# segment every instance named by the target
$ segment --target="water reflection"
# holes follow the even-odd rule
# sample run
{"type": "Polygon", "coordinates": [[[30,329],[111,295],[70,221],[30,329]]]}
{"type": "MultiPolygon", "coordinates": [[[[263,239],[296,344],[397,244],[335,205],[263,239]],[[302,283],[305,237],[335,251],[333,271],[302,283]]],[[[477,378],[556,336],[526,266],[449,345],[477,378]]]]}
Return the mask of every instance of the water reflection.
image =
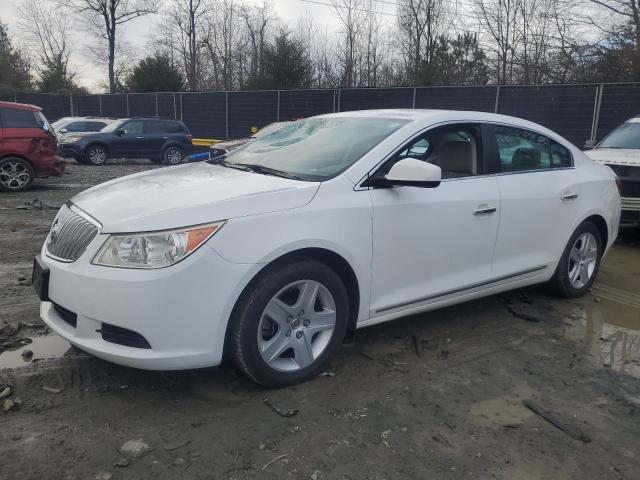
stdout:
{"type": "Polygon", "coordinates": [[[577,309],[571,316],[574,321],[566,331],[569,337],[580,342],[588,354],[589,359],[599,366],[608,367],[640,378],[640,296],[630,292],[600,284],[593,288],[593,294],[581,300],[582,307],[577,309]]]}
{"type": "Polygon", "coordinates": [[[9,368],[14,368],[24,366],[35,360],[50,358],[57,358],[62,356],[69,350],[70,345],[66,340],[54,333],[45,335],[26,338],[22,345],[16,348],[10,348],[5,350],[0,353],[0,369],[9,368]],[[33,352],[33,356],[23,356],[23,351],[29,350],[33,352]]]}

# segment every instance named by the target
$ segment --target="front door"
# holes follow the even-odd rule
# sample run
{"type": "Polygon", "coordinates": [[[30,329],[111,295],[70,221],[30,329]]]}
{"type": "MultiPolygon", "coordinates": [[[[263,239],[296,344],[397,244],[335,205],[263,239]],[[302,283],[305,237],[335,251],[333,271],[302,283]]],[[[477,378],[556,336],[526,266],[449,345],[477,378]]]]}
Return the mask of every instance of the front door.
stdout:
{"type": "Polygon", "coordinates": [[[110,143],[111,147],[111,155],[115,157],[124,157],[133,158],[145,155],[144,154],[144,150],[143,121],[139,120],[132,120],[125,123],[120,127],[125,132],[119,134],[113,133],[114,137],[110,143]]]}
{"type": "Polygon", "coordinates": [[[388,170],[400,158],[411,157],[439,165],[444,178],[438,187],[432,188],[405,187],[370,189],[373,207],[373,238],[371,318],[393,314],[406,309],[417,308],[464,293],[490,281],[492,277],[491,267],[500,211],[500,200],[496,176],[484,176],[482,137],[478,125],[458,124],[433,129],[415,138],[381,168],[388,170]]]}

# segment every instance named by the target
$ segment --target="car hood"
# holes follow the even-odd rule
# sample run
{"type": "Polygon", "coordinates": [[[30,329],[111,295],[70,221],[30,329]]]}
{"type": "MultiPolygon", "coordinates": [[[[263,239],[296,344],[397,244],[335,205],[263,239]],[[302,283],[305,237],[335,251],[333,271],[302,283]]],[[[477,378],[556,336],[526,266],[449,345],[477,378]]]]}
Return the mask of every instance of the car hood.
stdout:
{"type": "Polygon", "coordinates": [[[319,183],[299,181],[249,172],[206,163],[199,163],[173,167],[167,167],[122,177],[91,188],[74,197],[71,201],[102,224],[104,233],[137,232],[169,229],[200,224],[220,220],[297,208],[306,205],[313,198],[319,187],[319,183]]]}
{"type": "Polygon", "coordinates": [[[583,152],[591,159],[598,163],[617,165],[629,165],[640,166],[640,150],[634,149],[599,148],[583,152]]]}

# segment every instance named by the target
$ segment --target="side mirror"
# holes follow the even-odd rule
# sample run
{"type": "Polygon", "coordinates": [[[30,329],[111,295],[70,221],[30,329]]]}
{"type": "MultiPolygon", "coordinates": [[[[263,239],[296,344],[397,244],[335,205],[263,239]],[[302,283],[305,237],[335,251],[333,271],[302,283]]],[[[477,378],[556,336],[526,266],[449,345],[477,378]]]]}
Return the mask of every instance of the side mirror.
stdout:
{"type": "Polygon", "coordinates": [[[116,135],[122,136],[123,135],[126,133],[124,129],[123,128],[119,128],[115,130],[116,135]]]}
{"type": "Polygon", "coordinates": [[[68,133],[68,129],[64,128],[63,128],[58,132],[61,133],[68,133]]]}
{"type": "Polygon", "coordinates": [[[373,182],[373,186],[409,186],[425,188],[432,188],[436,187],[440,184],[442,175],[440,167],[424,161],[409,157],[396,162],[385,176],[373,182]]]}
{"type": "Polygon", "coordinates": [[[583,150],[589,150],[593,149],[596,145],[597,142],[596,141],[592,139],[589,139],[585,141],[584,145],[583,150]]]}

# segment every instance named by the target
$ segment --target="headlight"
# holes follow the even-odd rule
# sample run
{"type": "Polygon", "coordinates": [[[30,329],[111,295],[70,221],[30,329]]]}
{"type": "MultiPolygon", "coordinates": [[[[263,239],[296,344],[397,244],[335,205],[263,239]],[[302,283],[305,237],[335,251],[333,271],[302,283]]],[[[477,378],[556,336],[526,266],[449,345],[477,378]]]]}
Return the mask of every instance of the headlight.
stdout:
{"type": "Polygon", "coordinates": [[[73,143],[77,141],[82,137],[78,136],[72,136],[68,137],[62,136],[60,140],[60,143],[73,143]]]}
{"type": "Polygon", "coordinates": [[[126,268],[151,269],[166,267],[175,264],[190,255],[223,226],[225,221],[174,230],[141,233],[114,235],[110,236],[91,262],[96,265],[126,268]]]}

